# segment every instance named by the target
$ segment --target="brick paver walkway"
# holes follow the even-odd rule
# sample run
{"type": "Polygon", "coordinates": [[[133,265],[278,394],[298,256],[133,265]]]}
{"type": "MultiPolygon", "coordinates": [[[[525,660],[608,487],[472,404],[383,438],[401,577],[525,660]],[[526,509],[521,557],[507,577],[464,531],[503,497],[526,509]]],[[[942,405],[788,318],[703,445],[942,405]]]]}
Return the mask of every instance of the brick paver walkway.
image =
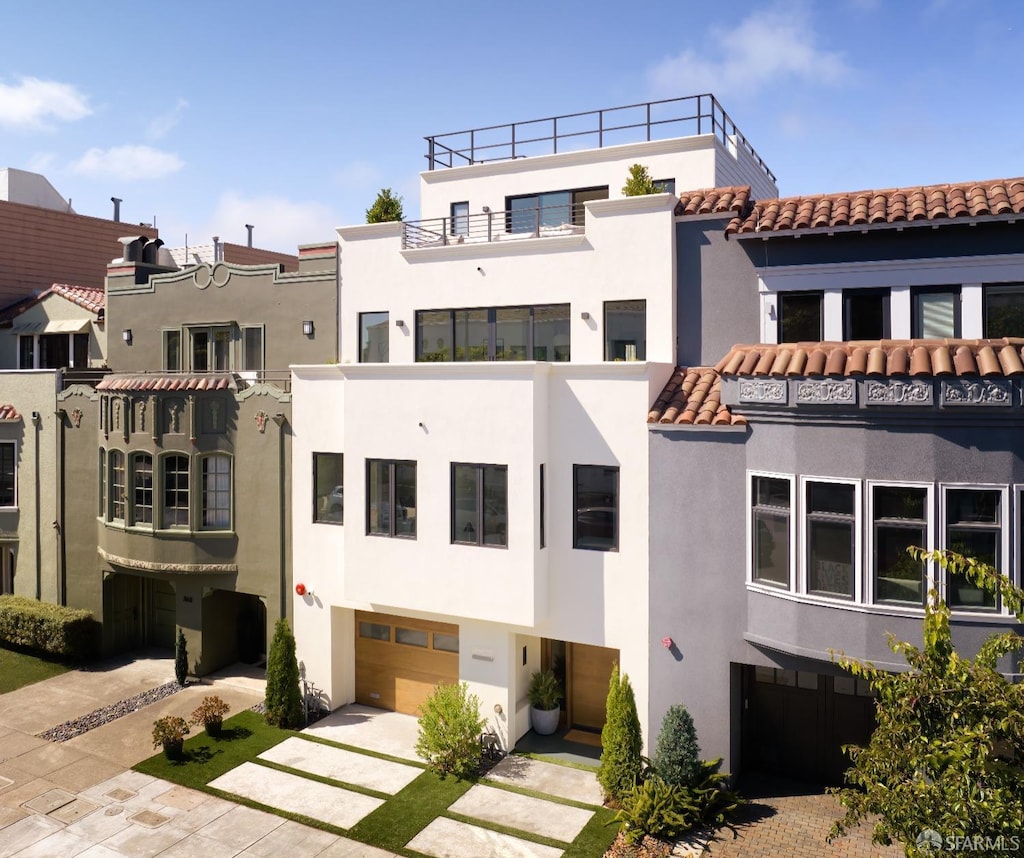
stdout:
{"type": "Polygon", "coordinates": [[[871,844],[871,826],[864,825],[831,844],[826,843],[826,836],[833,822],[842,815],[842,808],[834,797],[817,792],[810,792],[801,785],[780,781],[753,779],[740,784],[740,792],[751,800],[737,826],[737,835],[734,840],[727,828],[722,830],[717,841],[711,844],[708,854],[714,858],[829,858],[876,858],[903,858],[903,849],[897,846],[885,847],[871,844]]]}

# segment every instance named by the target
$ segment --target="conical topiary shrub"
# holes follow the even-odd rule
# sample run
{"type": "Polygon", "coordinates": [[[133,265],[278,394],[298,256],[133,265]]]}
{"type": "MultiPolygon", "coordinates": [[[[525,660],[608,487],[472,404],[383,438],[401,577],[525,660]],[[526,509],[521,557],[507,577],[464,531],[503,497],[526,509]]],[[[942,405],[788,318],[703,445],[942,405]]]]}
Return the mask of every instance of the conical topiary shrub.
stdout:
{"type": "Polygon", "coordinates": [[[667,783],[674,786],[689,787],[694,785],[700,771],[699,747],[692,717],[684,705],[677,704],[670,707],[663,720],[653,761],[653,767],[658,776],[667,783]]]}
{"type": "Polygon", "coordinates": [[[624,795],[640,781],[642,766],[642,734],[636,707],[635,696],[627,675],[620,676],[617,663],[610,678],[609,691],[606,706],[606,722],[602,730],[602,755],[597,777],[604,791],[606,800],[620,801],[624,795]]]}
{"type": "Polygon", "coordinates": [[[299,687],[299,673],[295,650],[295,641],[287,621],[280,618],[276,623],[275,631],[268,656],[266,691],[266,709],[265,718],[269,725],[287,728],[294,728],[301,725],[303,709],[299,687]]]}
{"type": "Polygon", "coordinates": [[[180,686],[186,686],[188,671],[188,657],[186,641],[183,631],[179,626],[175,649],[175,674],[176,680],[180,686]]]}

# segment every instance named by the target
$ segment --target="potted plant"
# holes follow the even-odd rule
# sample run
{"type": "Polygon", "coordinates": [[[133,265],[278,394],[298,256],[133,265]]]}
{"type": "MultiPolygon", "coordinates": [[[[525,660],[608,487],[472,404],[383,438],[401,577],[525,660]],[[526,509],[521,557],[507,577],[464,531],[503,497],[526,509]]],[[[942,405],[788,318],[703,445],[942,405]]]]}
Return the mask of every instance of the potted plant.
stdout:
{"type": "Polygon", "coordinates": [[[531,720],[534,731],[541,735],[551,735],[557,730],[560,714],[559,702],[565,697],[552,670],[537,671],[532,674],[528,692],[528,697],[531,704],[531,720]]]}
{"type": "Polygon", "coordinates": [[[165,756],[171,760],[177,760],[182,758],[184,737],[190,732],[189,724],[181,716],[164,716],[154,721],[153,734],[153,744],[154,748],[162,746],[165,756]]]}
{"type": "Polygon", "coordinates": [[[223,719],[231,708],[219,696],[213,695],[204,697],[201,703],[191,714],[191,720],[194,725],[202,724],[208,736],[215,738],[221,735],[223,719]]]}

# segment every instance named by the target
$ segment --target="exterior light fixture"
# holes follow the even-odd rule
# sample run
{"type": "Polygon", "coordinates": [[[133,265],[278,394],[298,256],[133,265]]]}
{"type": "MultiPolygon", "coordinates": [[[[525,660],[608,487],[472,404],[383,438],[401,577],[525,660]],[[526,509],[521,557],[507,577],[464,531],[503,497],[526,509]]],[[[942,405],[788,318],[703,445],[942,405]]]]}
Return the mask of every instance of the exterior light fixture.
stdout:
{"type": "Polygon", "coordinates": [[[590,320],[590,313],[586,311],[582,311],[580,316],[582,320],[586,321],[590,320]]]}
{"type": "Polygon", "coordinates": [[[314,322],[311,320],[307,320],[302,322],[302,333],[307,336],[312,336],[314,333],[314,322]]]}
{"type": "Polygon", "coordinates": [[[133,339],[132,329],[123,329],[122,332],[122,338],[124,342],[128,345],[132,345],[133,339]]]}
{"type": "Polygon", "coordinates": [[[39,426],[41,423],[41,414],[37,411],[33,411],[31,414],[31,418],[32,422],[35,426],[39,426]]]}
{"type": "Polygon", "coordinates": [[[401,328],[405,326],[405,324],[404,320],[400,319],[395,321],[395,326],[401,328]]]}

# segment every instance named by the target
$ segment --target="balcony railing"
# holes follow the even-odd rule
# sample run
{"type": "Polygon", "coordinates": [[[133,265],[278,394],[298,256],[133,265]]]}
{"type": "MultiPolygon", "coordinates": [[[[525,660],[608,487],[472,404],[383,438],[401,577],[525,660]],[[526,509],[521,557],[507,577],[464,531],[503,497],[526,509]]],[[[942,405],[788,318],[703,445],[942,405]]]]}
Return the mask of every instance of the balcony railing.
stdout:
{"type": "Polygon", "coordinates": [[[684,97],[481,128],[426,137],[428,170],[440,169],[584,149],[694,135],[714,134],[724,145],[743,149],[773,183],[777,179],[711,93],[684,97]]]}
{"type": "Polygon", "coordinates": [[[403,249],[410,249],[464,244],[576,235],[582,234],[585,229],[585,210],[583,202],[542,207],[522,207],[507,211],[478,213],[403,223],[403,249]]]}

